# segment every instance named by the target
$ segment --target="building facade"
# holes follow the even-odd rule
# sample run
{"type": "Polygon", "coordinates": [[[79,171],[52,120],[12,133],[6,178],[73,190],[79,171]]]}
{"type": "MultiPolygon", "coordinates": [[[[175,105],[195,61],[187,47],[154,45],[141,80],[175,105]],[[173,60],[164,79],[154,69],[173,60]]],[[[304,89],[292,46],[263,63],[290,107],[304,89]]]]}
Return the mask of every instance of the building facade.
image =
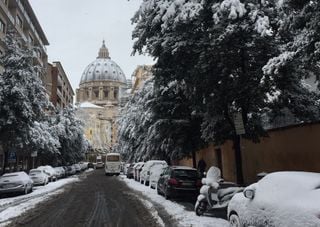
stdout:
{"type": "Polygon", "coordinates": [[[106,153],[111,151],[113,146],[117,141],[117,132],[116,121],[119,111],[121,98],[127,93],[128,86],[126,78],[120,67],[110,58],[108,50],[103,42],[102,46],[99,51],[98,57],[85,68],[80,81],[79,87],[76,91],[76,102],[78,107],[77,116],[85,122],[85,136],[91,143],[93,155],[100,153],[106,153]]]}
{"type": "Polygon", "coordinates": [[[61,62],[56,61],[58,62],[53,62],[52,64],[48,64],[47,72],[47,76],[44,81],[45,86],[48,94],[50,98],[50,100],[55,107],[62,109],[73,103],[73,100],[74,92],[67,76],[65,72],[61,63],[61,62]]]}
{"type": "MultiPolygon", "coordinates": [[[[48,55],[47,57],[46,47],[49,43],[45,35],[28,0],[0,0],[0,54],[5,54],[5,46],[4,41],[5,35],[10,31],[14,31],[17,35],[19,40],[19,44],[21,48],[28,48],[34,50],[34,65],[40,66],[42,70],[39,76],[40,76],[43,81],[47,76],[47,63],[48,55]]],[[[29,169],[31,166],[31,160],[29,155],[25,155],[17,154],[15,162],[10,163],[9,167],[12,171],[15,168],[25,170],[29,169]]],[[[0,162],[3,167],[4,159],[4,152],[0,143],[0,162]]]]}
{"type": "MultiPolygon", "coordinates": [[[[47,60],[48,59],[45,46],[50,44],[49,43],[40,25],[30,4],[28,0],[0,0],[0,40],[2,40],[7,32],[12,29],[17,33],[20,39],[20,46],[27,48],[33,48],[35,58],[34,59],[36,65],[40,65],[43,69],[42,78],[46,76],[47,60]]],[[[0,41],[0,53],[5,53],[4,45],[3,41],[0,41]]]]}
{"type": "Polygon", "coordinates": [[[135,70],[132,75],[132,79],[133,83],[132,84],[132,88],[131,92],[132,94],[134,93],[142,87],[144,83],[147,79],[152,77],[152,66],[150,65],[139,65],[135,70]]]}

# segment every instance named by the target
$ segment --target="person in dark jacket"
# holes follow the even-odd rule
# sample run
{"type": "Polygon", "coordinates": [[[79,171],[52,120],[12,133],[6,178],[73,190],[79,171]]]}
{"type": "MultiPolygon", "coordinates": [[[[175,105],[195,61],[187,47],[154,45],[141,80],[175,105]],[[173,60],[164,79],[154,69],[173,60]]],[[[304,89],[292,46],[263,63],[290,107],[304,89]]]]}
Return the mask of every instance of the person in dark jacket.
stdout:
{"type": "Polygon", "coordinates": [[[198,162],[198,167],[197,165],[199,172],[200,172],[202,177],[204,176],[204,173],[206,169],[206,163],[203,159],[202,157],[198,162]]]}

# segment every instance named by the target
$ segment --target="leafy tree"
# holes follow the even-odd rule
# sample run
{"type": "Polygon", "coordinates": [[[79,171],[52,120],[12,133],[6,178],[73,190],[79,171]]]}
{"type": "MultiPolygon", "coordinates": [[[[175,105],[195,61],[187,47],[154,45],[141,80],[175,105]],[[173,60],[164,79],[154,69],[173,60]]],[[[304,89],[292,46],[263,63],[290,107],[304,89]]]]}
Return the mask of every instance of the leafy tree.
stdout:
{"type": "Polygon", "coordinates": [[[54,135],[57,135],[60,143],[59,154],[55,157],[57,164],[63,164],[63,165],[75,163],[80,161],[84,159],[85,154],[89,146],[89,142],[85,139],[83,131],[83,122],[76,117],[74,108],[70,106],[62,110],[53,117],[53,122],[52,130],[54,135]]]}
{"type": "MultiPolygon", "coordinates": [[[[279,114],[285,109],[294,115],[296,121],[315,119],[317,112],[316,95],[303,87],[300,75],[290,73],[290,64],[283,68],[281,59],[290,59],[290,54],[286,57],[282,48],[288,41],[281,36],[281,32],[285,26],[283,22],[283,12],[278,1],[261,1],[251,0],[247,1],[233,0],[187,0],[183,1],[145,0],[133,19],[136,24],[133,36],[136,40],[134,50],[140,52],[147,52],[157,59],[154,72],[155,80],[155,90],[160,90],[176,80],[178,84],[184,84],[183,92],[188,101],[186,105],[190,110],[185,113],[191,113],[203,119],[201,129],[198,133],[208,142],[212,141],[218,144],[230,138],[234,141],[235,154],[237,166],[238,180],[242,181],[240,138],[236,133],[233,115],[241,112],[246,131],[245,137],[256,141],[265,134],[262,123],[262,116],[266,113],[279,114]]],[[[162,114],[174,120],[175,115],[165,115],[179,106],[179,102],[176,98],[171,105],[164,105],[156,113],[158,118],[162,119],[162,114]]],[[[163,93],[158,92],[156,98],[167,100],[163,93]]],[[[165,133],[161,134],[165,139],[165,133]]]]}
{"type": "Polygon", "coordinates": [[[19,41],[14,32],[9,32],[6,36],[4,41],[5,45],[5,54],[0,57],[0,64],[3,68],[0,74],[0,141],[3,146],[5,153],[5,168],[7,164],[7,155],[9,150],[19,150],[25,152],[30,152],[31,144],[41,140],[33,140],[32,137],[34,132],[41,128],[38,124],[35,124],[36,121],[40,121],[45,118],[46,112],[51,106],[46,96],[46,92],[38,75],[40,72],[39,68],[33,65],[33,51],[29,49],[21,49],[18,43],[19,41]]]}

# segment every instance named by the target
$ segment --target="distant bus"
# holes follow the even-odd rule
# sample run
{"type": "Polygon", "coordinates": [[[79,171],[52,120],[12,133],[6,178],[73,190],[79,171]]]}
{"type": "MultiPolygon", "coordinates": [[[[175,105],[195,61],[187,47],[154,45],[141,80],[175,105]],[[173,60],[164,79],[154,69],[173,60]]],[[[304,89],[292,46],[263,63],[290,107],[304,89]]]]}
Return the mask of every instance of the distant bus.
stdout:
{"type": "Polygon", "coordinates": [[[121,163],[120,154],[118,153],[109,153],[106,155],[105,168],[105,174],[108,175],[120,175],[121,167],[121,163]]]}

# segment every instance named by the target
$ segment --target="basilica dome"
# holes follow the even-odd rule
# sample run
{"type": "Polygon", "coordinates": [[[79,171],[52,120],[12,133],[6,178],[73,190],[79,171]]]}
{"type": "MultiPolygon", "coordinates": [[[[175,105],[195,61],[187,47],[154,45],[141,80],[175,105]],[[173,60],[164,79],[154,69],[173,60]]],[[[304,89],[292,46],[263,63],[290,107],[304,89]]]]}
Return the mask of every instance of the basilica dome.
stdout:
{"type": "Polygon", "coordinates": [[[128,86],[126,78],[122,70],[114,61],[110,59],[109,52],[105,45],[104,40],[102,46],[100,49],[97,58],[85,68],[80,80],[79,89],[76,90],[77,99],[77,103],[89,102],[95,105],[102,106],[119,105],[121,98],[128,86]]]}
{"type": "Polygon", "coordinates": [[[123,72],[119,66],[114,61],[110,59],[108,50],[105,45],[104,41],[103,40],[103,44],[100,50],[97,59],[88,65],[85,69],[83,73],[80,81],[80,85],[84,83],[90,82],[101,81],[111,81],[123,83],[126,83],[126,78],[123,72]]]}

